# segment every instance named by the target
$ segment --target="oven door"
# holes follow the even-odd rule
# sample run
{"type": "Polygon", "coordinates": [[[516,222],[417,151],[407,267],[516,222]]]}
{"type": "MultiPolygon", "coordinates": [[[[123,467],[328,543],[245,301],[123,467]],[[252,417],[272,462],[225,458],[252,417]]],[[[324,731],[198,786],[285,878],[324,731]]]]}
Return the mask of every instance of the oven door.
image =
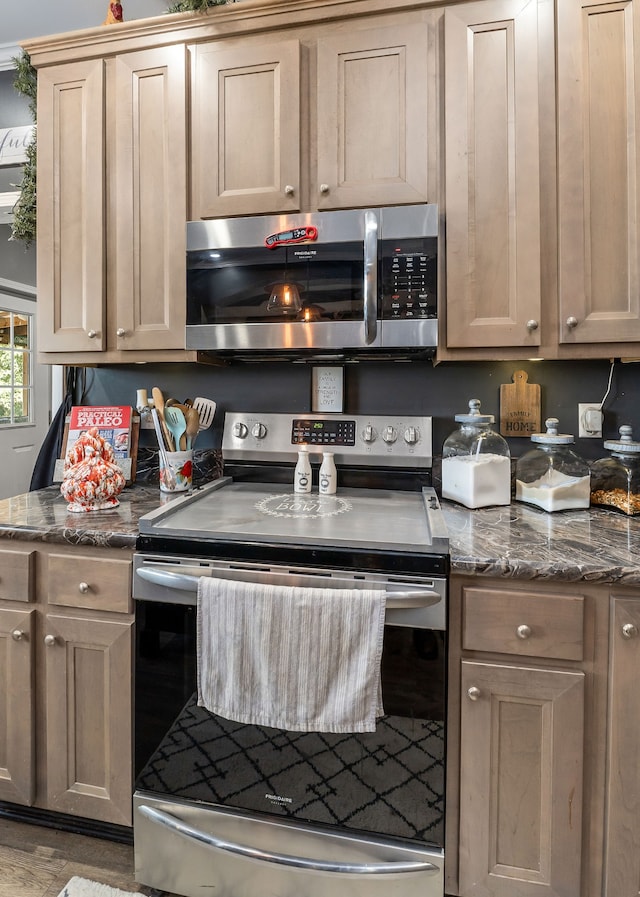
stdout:
{"type": "Polygon", "coordinates": [[[136,751],[141,767],[134,797],[134,836],[137,878],[141,883],[180,894],[237,897],[324,895],[334,879],[341,895],[397,895],[404,897],[440,897],[443,892],[446,623],[446,580],[213,561],[137,556],[134,593],[137,600],[138,637],[137,680],[150,686],[151,695],[136,694],[142,717],[160,692],[164,700],[156,748],[146,758],[136,751]],[[167,709],[195,688],[194,590],[200,575],[327,588],[385,588],[387,595],[382,681],[385,712],[374,733],[346,734],[294,732],[236,723],[206,711],[190,696],[167,728],[167,709]],[[183,678],[175,687],[176,670],[183,678]]]}

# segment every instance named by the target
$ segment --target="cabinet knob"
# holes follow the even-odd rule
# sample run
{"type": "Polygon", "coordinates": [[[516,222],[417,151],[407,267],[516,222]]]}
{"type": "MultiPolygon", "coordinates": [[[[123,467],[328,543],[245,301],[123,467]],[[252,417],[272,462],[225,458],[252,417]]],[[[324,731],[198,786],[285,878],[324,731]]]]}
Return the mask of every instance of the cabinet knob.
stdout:
{"type": "Polygon", "coordinates": [[[531,628],[525,624],[517,626],[516,633],[519,639],[527,639],[531,636],[532,632],[531,628]]]}
{"type": "Polygon", "coordinates": [[[117,337],[124,337],[126,333],[125,329],[123,328],[118,328],[116,332],[117,337]]]}
{"type": "Polygon", "coordinates": [[[291,185],[286,185],[284,189],[285,195],[289,196],[293,195],[295,191],[293,186],[291,185]]]}
{"type": "Polygon", "coordinates": [[[323,194],[328,194],[330,189],[328,184],[324,183],[320,185],[320,192],[323,194]]]}
{"type": "Polygon", "coordinates": [[[48,647],[54,646],[56,643],[56,637],[53,635],[49,634],[44,637],[44,644],[48,647]]]}
{"type": "Polygon", "coordinates": [[[11,636],[14,641],[20,641],[24,639],[25,637],[25,633],[18,629],[16,629],[11,632],[11,636]]]}
{"type": "Polygon", "coordinates": [[[97,331],[96,331],[92,329],[88,331],[87,335],[89,339],[95,339],[97,335],[97,331]]]}
{"type": "Polygon", "coordinates": [[[566,326],[570,329],[574,329],[579,324],[578,319],[574,316],[569,316],[566,321],[566,326]]]}
{"type": "Polygon", "coordinates": [[[627,639],[635,638],[638,634],[638,629],[634,624],[628,623],[622,626],[622,636],[627,639]]]}
{"type": "Polygon", "coordinates": [[[533,332],[537,330],[539,326],[539,322],[538,321],[534,319],[530,319],[526,324],[527,329],[529,332],[533,332]]]}
{"type": "Polygon", "coordinates": [[[477,701],[481,696],[481,690],[477,687],[473,686],[469,688],[467,693],[470,700],[477,701]]]}
{"type": "Polygon", "coordinates": [[[85,594],[89,592],[90,590],[90,586],[85,582],[80,582],[78,588],[80,593],[85,594]]]}

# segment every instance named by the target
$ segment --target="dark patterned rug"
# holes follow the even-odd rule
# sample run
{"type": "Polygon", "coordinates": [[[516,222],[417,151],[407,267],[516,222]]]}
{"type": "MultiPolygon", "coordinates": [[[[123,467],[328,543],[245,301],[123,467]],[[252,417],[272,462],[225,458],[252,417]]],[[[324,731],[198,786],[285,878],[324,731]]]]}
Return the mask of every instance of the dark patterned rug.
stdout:
{"type": "Polygon", "coordinates": [[[137,790],[276,815],[307,822],[341,826],[370,833],[391,835],[443,846],[444,822],[444,722],[389,716],[381,717],[374,733],[354,734],[302,733],[236,723],[217,716],[197,706],[195,693],[189,700],[135,783],[137,790]]]}

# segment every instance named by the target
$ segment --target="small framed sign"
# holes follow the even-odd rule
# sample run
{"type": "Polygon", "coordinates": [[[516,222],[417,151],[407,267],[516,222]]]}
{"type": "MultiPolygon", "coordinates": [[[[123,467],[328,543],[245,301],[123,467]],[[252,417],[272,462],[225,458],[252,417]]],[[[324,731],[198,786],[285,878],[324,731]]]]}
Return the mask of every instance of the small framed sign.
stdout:
{"type": "Polygon", "coordinates": [[[33,125],[5,128],[0,128],[0,166],[16,166],[22,164],[26,161],[26,150],[32,139],[35,127],[33,125]]]}

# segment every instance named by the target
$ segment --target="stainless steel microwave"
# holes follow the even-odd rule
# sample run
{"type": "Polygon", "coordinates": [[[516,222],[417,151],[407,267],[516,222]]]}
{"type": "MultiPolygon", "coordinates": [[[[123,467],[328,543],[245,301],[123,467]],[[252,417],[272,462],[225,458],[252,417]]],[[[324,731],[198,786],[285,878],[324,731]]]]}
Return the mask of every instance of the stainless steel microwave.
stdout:
{"type": "Polygon", "coordinates": [[[321,357],[433,355],[437,344],[437,284],[438,208],[434,203],[410,206],[189,222],[187,226],[187,348],[234,356],[300,356],[321,357]]]}

